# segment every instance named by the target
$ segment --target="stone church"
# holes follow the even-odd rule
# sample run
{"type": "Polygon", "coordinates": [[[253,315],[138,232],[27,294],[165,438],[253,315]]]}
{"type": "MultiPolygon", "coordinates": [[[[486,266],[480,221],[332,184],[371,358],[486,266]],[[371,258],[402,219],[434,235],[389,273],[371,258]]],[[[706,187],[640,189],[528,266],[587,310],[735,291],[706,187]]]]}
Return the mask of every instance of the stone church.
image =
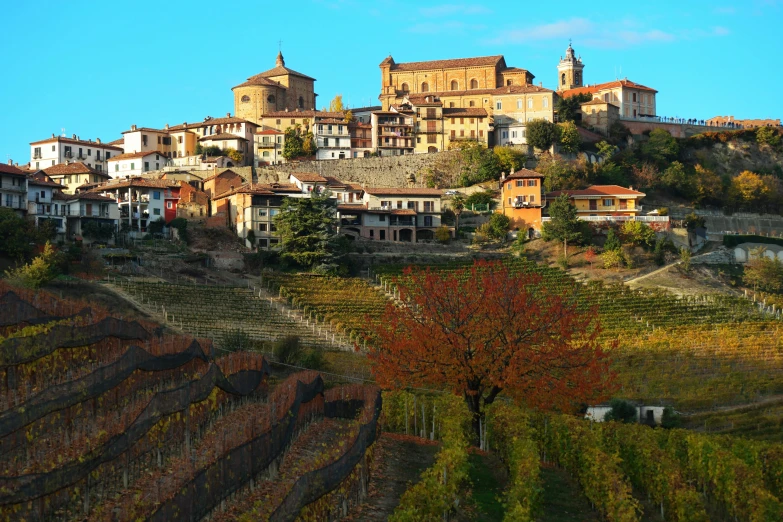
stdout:
{"type": "Polygon", "coordinates": [[[287,67],[280,51],[276,57],[275,67],[248,78],[246,82],[232,88],[234,95],[234,113],[236,117],[251,121],[260,125],[264,114],[272,113],[278,111],[314,110],[316,106],[316,95],[314,91],[314,85],[315,79],[287,67]]]}

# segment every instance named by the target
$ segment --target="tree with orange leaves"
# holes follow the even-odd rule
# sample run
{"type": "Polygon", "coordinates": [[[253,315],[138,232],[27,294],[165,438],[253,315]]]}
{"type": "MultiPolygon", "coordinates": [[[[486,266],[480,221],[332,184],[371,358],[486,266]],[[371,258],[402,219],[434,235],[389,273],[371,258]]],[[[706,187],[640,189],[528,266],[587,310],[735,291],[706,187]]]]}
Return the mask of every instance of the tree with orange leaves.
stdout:
{"type": "Polygon", "coordinates": [[[446,387],[463,397],[472,416],[473,431],[478,443],[484,408],[504,392],[529,407],[568,410],[588,401],[603,399],[613,379],[608,367],[608,360],[597,339],[600,330],[596,310],[580,310],[575,299],[566,292],[557,292],[544,285],[540,274],[513,272],[502,262],[476,261],[473,266],[451,271],[407,268],[398,283],[402,305],[390,303],[386,312],[387,322],[378,332],[370,357],[375,377],[381,386],[394,389],[418,386],[446,387]]]}

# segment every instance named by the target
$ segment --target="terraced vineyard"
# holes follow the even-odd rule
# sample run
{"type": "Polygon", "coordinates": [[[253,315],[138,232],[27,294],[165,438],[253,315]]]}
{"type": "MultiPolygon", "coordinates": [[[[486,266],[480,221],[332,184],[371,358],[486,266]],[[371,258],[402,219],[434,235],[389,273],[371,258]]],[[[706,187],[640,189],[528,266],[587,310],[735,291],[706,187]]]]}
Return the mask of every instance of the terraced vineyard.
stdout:
{"type": "Polygon", "coordinates": [[[149,282],[138,280],[121,280],[113,283],[114,287],[146,305],[161,315],[165,314],[172,324],[194,335],[208,337],[220,345],[227,334],[240,330],[254,340],[273,341],[288,335],[297,335],[305,345],[325,345],[338,343],[323,329],[319,329],[311,324],[306,325],[286,313],[270,299],[261,297],[252,288],[211,285],[195,285],[149,282]]]}
{"type": "MultiPolygon", "coordinates": [[[[367,460],[376,436],[381,394],[375,387],[347,386],[324,391],[324,382],[316,372],[300,372],[270,386],[268,365],[260,354],[239,351],[219,358],[209,340],[170,335],[155,323],[125,321],[80,303],[65,301],[48,294],[10,288],[0,280],[0,372],[4,385],[0,389],[0,518],[7,520],[191,520],[218,515],[227,505],[237,504],[263,490],[263,520],[290,520],[302,512],[320,517],[354,500],[366,483],[367,460]],[[272,472],[282,462],[277,480],[272,472]]],[[[246,510],[256,509],[252,501],[246,510]]]]}

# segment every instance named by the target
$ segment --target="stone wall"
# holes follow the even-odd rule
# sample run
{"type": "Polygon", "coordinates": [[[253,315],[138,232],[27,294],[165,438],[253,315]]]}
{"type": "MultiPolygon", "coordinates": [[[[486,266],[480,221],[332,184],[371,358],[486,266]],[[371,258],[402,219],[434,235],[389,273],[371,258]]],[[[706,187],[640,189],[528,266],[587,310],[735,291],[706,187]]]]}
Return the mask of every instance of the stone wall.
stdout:
{"type": "Polygon", "coordinates": [[[308,161],[294,162],[284,164],[257,168],[258,183],[286,182],[290,173],[297,172],[315,172],[325,177],[330,176],[346,182],[359,183],[369,187],[394,187],[425,186],[421,173],[424,169],[430,168],[456,153],[452,151],[445,151],[437,153],[382,157],[354,158],[339,160],[308,161]]]}

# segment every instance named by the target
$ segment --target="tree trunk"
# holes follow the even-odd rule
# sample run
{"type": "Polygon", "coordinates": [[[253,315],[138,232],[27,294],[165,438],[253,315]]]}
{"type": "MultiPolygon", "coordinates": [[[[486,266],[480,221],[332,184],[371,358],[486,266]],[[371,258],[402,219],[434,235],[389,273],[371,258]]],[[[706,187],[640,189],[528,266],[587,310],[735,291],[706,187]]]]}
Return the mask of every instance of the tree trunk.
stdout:
{"type": "Polygon", "coordinates": [[[471,444],[477,447],[480,445],[481,429],[481,422],[480,420],[482,416],[481,405],[481,396],[478,394],[474,395],[470,395],[466,393],[464,397],[468,409],[471,414],[471,444]]]}
{"type": "Polygon", "coordinates": [[[567,258],[567,241],[568,240],[564,239],[564,258],[568,259],[567,258]]]}

